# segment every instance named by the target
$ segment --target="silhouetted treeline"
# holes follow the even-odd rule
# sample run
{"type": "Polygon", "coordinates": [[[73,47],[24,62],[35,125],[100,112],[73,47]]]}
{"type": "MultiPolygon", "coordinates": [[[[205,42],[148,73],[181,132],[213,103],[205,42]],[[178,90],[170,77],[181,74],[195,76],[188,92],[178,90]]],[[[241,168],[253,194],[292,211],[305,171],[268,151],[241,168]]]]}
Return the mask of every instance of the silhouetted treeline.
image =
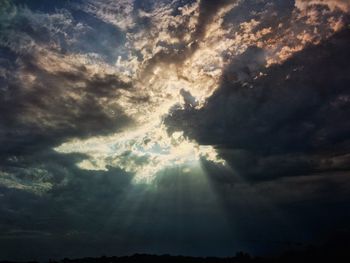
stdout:
{"type": "MultiPolygon", "coordinates": [[[[350,263],[350,243],[338,244],[329,245],[317,248],[311,246],[301,250],[288,251],[278,256],[254,257],[247,253],[241,252],[237,253],[234,257],[219,258],[215,257],[192,257],[182,256],[158,255],[136,254],[132,256],[114,257],[108,257],[104,256],[97,258],[89,258],[91,257],[76,259],[71,259],[65,258],[59,261],[49,260],[48,263],[315,263],[325,262],[330,263],[350,263]]],[[[0,261],[0,263],[14,263],[16,262],[4,261],[0,261]]],[[[38,262],[30,261],[26,263],[36,263],[38,262]]]]}

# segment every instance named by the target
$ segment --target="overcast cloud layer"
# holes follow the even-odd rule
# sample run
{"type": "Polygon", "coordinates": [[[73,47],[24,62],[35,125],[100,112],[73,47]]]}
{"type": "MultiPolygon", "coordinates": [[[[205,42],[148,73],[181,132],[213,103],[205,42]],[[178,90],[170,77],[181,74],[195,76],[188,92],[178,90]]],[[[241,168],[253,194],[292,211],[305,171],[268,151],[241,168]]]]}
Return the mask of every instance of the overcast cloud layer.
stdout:
{"type": "Polygon", "coordinates": [[[349,2],[345,0],[332,1],[226,0],[215,1],[203,0],[134,0],[56,1],[2,0],[0,7],[0,259],[41,259],[69,257],[131,254],[137,252],[200,255],[231,255],[240,249],[260,254],[287,248],[285,244],[306,243],[325,240],[333,233],[349,233],[349,215],[350,124],[348,118],[350,111],[350,51],[349,2]]]}

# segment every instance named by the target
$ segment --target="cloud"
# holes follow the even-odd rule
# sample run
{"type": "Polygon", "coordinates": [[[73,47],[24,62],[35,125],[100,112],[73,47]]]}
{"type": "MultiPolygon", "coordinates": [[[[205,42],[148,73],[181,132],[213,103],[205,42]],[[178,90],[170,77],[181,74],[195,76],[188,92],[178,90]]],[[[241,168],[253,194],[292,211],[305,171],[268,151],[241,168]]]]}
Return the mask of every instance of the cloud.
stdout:
{"type": "Polygon", "coordinates": [[[331,10],[335,10],[338,9],[344,12],[349,12],[350,10],[350,5],[349,1],[345,0],[313,0],[309,1],[305,0],[296,0],[295,4],[296,6],[297,7],[302,10],[308,7],[310,7],[316,5],[321,5],[328,6],[331,10]]]}
{"type": "Polygon", "coordinates": [[[89,30],[89,25],[77,23],[69,12],[65,10],[52,14],[36,13],[27,8],[19,8],[8,4],[1,15],[0,38],[0,50],[1,56],[0,63],[3,67],[0,73],[1,91],[0,108],[3,113],[0,117],[0,142],[5,145],[0,150],[1,162],[1,184],[11,188],[22,189],[40,194],[51,190],[58,177],[42,163],[34,164],[28,161],[29,155],[37,156],[45,152],[50,152],[53,147],[70,138],[83,137],[106,134],[113,132],[129,125],[134,121],[125,111],[123,104],[129,101],[138,101],[139,95],[131,95],[132,85],[130,80],[104,60],[103,56],[95,53],[74,53],[75,48],[82,45],[75,42],[89,30]],[[118,101],[121,96],[123,101],[118,101]],[[25,162],[26,168],[22,168],[25,162]]]}
{"type": "Polygon", "coordinates": [[[130,0],[124,0],[116,2],[117,1],[92,1],[90,0],[83,4],[78,6],[86,12],[95,16],[105,22],[116,26],[122,30],[126,31],[134,27],[135,23],[133,14],[134,8],[134,1],[130,0]]]}
{"type": "Polygon", "coordinates": [[[233,1],[223,0],[215,1],[205,0],[201,0],[199,3],[199,11],[198,20],[195,32],[193,37],[195,41],[200,40],[204,35],[208,24],[212,23],[215,16],[221,8],[223,8],[228,5],[233,3],[231,2],[233,1]]]}
{"type": "MultiPolygon", "coordinates": [[[[175,111],[166,122],[170,130],[184,130],[185,135],[205,145],[215,145],[222,157],[229,162],[234,170],[245,179],[251,181],[268,180],[285,176],[294,176],[350,169],[345,163],[348,158],[348,139],[347,134],[349,130],[346,120],[349,93],[346,87],[349,80],[347,73],[349,69],[345,64],[349,57],[347,46],[350,32],[346,30],[316,47],[310,47],[295,55],[280,66],[274,66],[266,70],[262,70],[262,76],[250,75],[251,69],[242,69],[233,62],[233,67],[229,67],[223,77],[221,86],[202,109],[198,110],[190,107],[184,110],[175,111]]],[[[244,57],[250,57],[251,61],[256,62],[256,53],[244,53],[242,56],[249,66],[249,61],[244,57]]]]}
{"type": "Polygon", "coordinates": [[[312,24],[308,23],[306,16],[301,14],[290,5],[285,11],[285,5],[264,1],[259,4],[253,3],[224,1],[216,3],[204,1],[194,1],[192,2],[166,2],[132,10],[132,18],[143,22],[141,27],[133,26],[127,30],[126,46],[129,51],[127,56],[119,59],[116,65],[130,80],[133,86],[132,92],[122,93],[122,95],[143,98],[141,106],[132,102],[137,100],[125,100],[125,96],[114,100],[122,107],[126,114],[134,120],[135,125],[133,133],[127,131],[117,132],[110,136],[68,141],[55,149],[63,153],[77,152],[88,155],[90,158],[78,164],[82,169],[108,169],[109,166],[122,168],[129,172],[141,173],[141,177],[153,178],[155,174],[170,163],[176,163],[180,160],[197,160],[199,156],[210,156],[211,160],[215,159],[215,149],[198,146],[195,141],[177,141],[167,134],[162,124],[164,116],[168,115],[172,108],[183,107],[186,101],[183,96],[184,89],[191,97],[196,108],[204,107],[206,101],[219,86],[223,73],[233,80],[237,79],[241,81],[258,76],[263,68],[278,63],[282,63],[295,53],[301,50],[309,44],[316,44],[334,33],[327,19],[334,16],[330,14],[312,24]],[[191,151],[184,151],[191,155],[184,158],[178,147],[179,142],[195,149],[191,151]],[[232,20],[233,14],[244,11],[248,15],[235,25],[232,20]],[[155,145],[159,148],[158,152],[148,145],[155,145]],[[225,73],[230,67],[234,74],[225,73]],[[251,8],[256,9],[255,13],[250,12],[251,8]],[[257,48],[251,48],[255,44],[257,48]]]}
{"type": "Polygon", "coordinates": [[[255,251],[256,245],[246,244],[242,240],[259,238],[270,240],[303,239],[304,235],[313,234],[334,224],[346,209],[337,201],[342,200],[345,207],[349,185],[345,179],[349,168],[348,85],[349,33],[345,31],[332,38],[346,26],[346,15],[338,10],[316,6],[300,10],[293,1],[194,1],[171,0],[121,1],[55,1],[44,1],[15,1],[29,5],[16,8],[9,0],[0,3],[0,160],[0,233],[1,257],[24,260],[38,256],[42,259],[136,252],[202,254],[215,247],[220,255],[231,253],[233,248],[255,251]],[[304,220],[304,213],[312,214],[304,220]]]}
{"type": "Polygon", "coordinates": [[[327,13],[310,20],[310,13],[302,14],[290,4],[266,1],[221,1],[217,2],[205,1],[160,1],[156,3],[142,3],[131,1],[124,1],[116,3],[96,1],[83,4],[74,4],[46,13],[33,11],[29,8],[6,5],[3,9],[0,41],[3,54],[1,78],[4,87],[1,108],[9,114],[2,116],[1,140],[13,142],[1,151],[5,159],[54,147],[66,153],[77,152],[89,157],[79,165],[88,169],[107,169],[111,166],[124,168],[130,172],[159,170],[162,165],[177,160],[198,160],[200,155],[215,160],[214,147],[198,145],[195,141],[186,141],[182,143],[193,148],[190,157],[183,158],[176,141],[164,131],[163,118],[174,108],[182,108],[189,100],[183,97],[191,98],[193,107],[201,108],[220,85],[223,73],[229,81],[247,81],[251,78],[259,76],[261,70],[276,63],[281,63],[309,44],[316,44],[334,33],[333,28],[342,28],[343,24],[340,15],[327,13]],[[160,139],[164,151],[175,156],[159,155],[148,145],[157,145],[160,139]],[[126,136],[128,143],[121,141],[132,127],[137,137],[126,136]],[[155,135],[159,129],[162,136],[155,135]],[[85,146],[76,148],[77,143],[85,146]]]}

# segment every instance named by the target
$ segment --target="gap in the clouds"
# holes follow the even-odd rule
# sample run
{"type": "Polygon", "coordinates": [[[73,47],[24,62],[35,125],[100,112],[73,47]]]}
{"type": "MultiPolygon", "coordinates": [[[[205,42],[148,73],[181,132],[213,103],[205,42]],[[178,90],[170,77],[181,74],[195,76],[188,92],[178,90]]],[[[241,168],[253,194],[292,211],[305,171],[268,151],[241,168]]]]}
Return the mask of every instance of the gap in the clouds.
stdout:
{"type": "Polygon", "coordinates": [[[51,12],[55,12],[57,9],[66,8],[73,2],[79,2],[83,0],[51,0],[49,1],[49,5],[47,0],[12,0],[13,3],[19,6],[26,6],[31,9],[35,11],[46,12],[44,13],[51,12]]]}
{"type": "Polygon", "coordinates": [[[63,13],[67,15],[67,19],[73,19],[73,21],[67,21],[67,23],[72,23],[75,27],[75,31],[70,31],[64,32],[70,37],[69,42],[65,38],[68,36],[61,36],[58,41],[62,53],[85,54],[96,55],[106,63],[113,65],[117,62],[119,56],[120,57],[125,60],[126,56],[125,44],[126,38],[125,34],[119,28],[100,19],[92,14],[86,12],[79,7],[84,1],[72,1],[68,0],[62,1],[58,0],[50,1],[50,5],[48,5],[46,0],[32,1],[14,0],[14,5],[20,8],[27,8],[37,14],[45,14],[50,15],[63,13]]]}
{"type": "Polygon", "coordinates": [[[103,60],[109,64],[113,65],[117,62],[118,56],[125,60],[126,56],[126,51],[124,46],[126,39],[125,33],[121,32],[116,26],[109,24],[93,16],[93,15],[77,9],[72,9],[72,15],[78,23],[82,23],[88,26],[87,32],[79,39],[78,39],[76,44],[69,48],[70,52],[83,53],[95,53],[101,56],[103,60]]]}
{"type": "Polygon", "coordinates": [[[163,125],[159,125],[157,121],[152,124],[141,126],[133,131],[126,131],[103,137],[94,137],[84,140],[71,140],[55,148],[55,151],[65,154],[79,152],[89,157],[77,164],[81,169],[88,170],[106,170],[110,167],[118,167],[128,172],[136,174],[133,181],[136,183],[152,183],[163,170],[173,167],[182,166],[188,170],[198,167],[201,157],[222,165],[226,164],[222,159],[218,158],[214,148],[210,146],[204,146],[198,145],[195,141],[191,141],[184,137],[181,132],[174,132],[170,136],[163,125]]]}

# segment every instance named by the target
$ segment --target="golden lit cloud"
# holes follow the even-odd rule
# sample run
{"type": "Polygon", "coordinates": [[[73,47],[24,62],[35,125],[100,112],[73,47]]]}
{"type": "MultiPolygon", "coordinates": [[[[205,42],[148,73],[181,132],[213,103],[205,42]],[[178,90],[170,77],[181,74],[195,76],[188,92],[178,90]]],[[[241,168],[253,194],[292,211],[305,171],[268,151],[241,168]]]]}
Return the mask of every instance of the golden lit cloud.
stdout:
{"type": "Polygon", "coordinates": [[[301,9],[301,10],[305,9],[310,6],[317,5],[321,5],[328,6],[333,12],[336,8],[345,12],[349,12],[350,10],[350,2],[347,0],[296,0],[295,4],[297,8],[301,9]]]}
{"type": "MultiPolygon", "coordinates": [[[[227,16],[245,3],[238,1],[223,5],[206,21],[205,25],[198,25],[201,18],[201,1],[196,1],[179,7],[175,5],[176,1],[168,3],[160,3],[157,8],[146,11],[135,9],[133,1],[91,1],[80,7],[86,12],[118,28],[125,33],[125,52],[112,63],[105,62],[99,54],[92,52],[86,54],[62,53],[59,46],[42,44],[32,45],[29,37],[26,45],[32,49],[37,67],[42,71],[53,76],[60,75],[65,77],[55,87],[60,93],[60,100],[65,101],[67,105],[86,103],[92,97],[88,90],[93,86],[97,92],[101,85],[100,80],[112,77],[112,81],[107,84],[115,88],[106,95],[95,98],[94,103],[111,121],[121,113],[134,122],[126,127],[122,127],[112,135],[70,140],[55,148],[60,153],[83,153],[90,157],[77,165],[81,168],[91,170],[104,170],[111,166],[120,168],[136,174],[136,178],[153,178],[156,173],[172,165],[185,165],[203,158],[222,163],[213,146],[201,146],[179,134],[168,134],[163,123],[164,116],[170,115],[173,107],[184,107],[186,102],[182,92],[186,91],[192,98],[191,107],[201,108],[219,86],[223,73],[227,66],[239,62],[239,58],[251,45],[260,48],[266,59],[264,66],[281,63],[308,45],[318,43],[343,27],[342,18],[338,16],[327,13],[327,17],[321,17],[316,9],[303,10],[304,1],[297,1],[295,9],[287,21],[280,21],[275,11],[257,13],[256,17],[241,21],[237,24],[231,23],[227,16]],[[96,79],[96,83],[87,83],[88,79],[96,79]],[[144,26],[138,26],[139,21],[144,21],[144,26]]],[[[40,122],[43,127],[57,128],[67,122],[66,118],[53,118],[48,111],[30,107],[21,116],[23,122],[34,123],[40,122]]],[[[38,82],[42,81],[44,86],[48,84],[24,67],[17,72],[18,78],[28,90],[36,90],[38,82]]],[[[50,21],[56,19],[67,28],[77,31],[86,30],[83,25],[74,24],[68,14],[62,14],[56,18],[52,17],[50,21]]],[[[259,69],[251,65],[255,75],[259,78],[259,69]]],[[[78,39],[66,37],[69,43],[74,43],[78,39]]],[[[241,81],[242,78],[231,77],[232,81],[241,81]]],[[[343,10],[347,5],[338,5],[343,10]]],[[[43,21],[36,17],[33,21],[43,21]]],[[[45,102],[51,105],[53,100],[45,102]]]]}

